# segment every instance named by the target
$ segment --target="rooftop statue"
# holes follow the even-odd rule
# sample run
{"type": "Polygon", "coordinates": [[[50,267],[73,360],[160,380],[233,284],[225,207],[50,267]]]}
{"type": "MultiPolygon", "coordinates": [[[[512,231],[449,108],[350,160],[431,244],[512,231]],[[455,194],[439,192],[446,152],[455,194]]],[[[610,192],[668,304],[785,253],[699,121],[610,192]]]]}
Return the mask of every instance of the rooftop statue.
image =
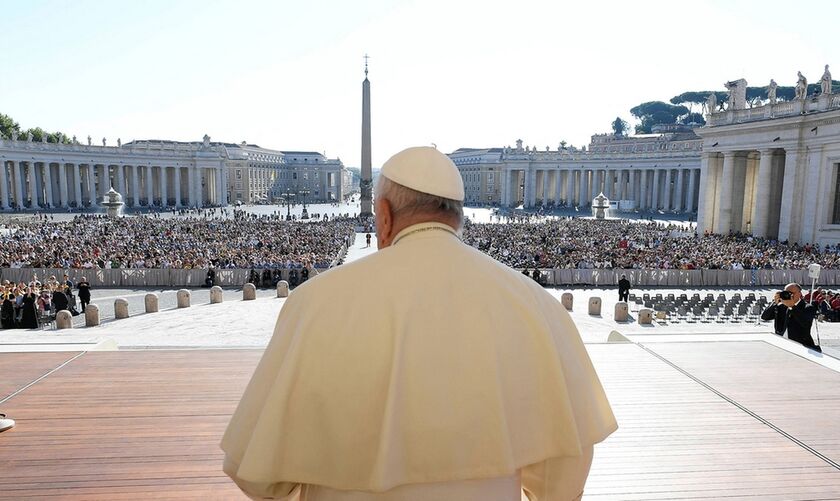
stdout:
{"type": "Polygon", "coordinates": [[[824,73],[821,78],[820,82],[821,88],[821,93],[826,95],[831,94],[832,90],[832,79],[831,74],[829,70],[829,66],[826,63],[824,73]]]}
{"type": "Polygon", "coordinates": [[[804,100],[807,95],[807,79],[802,75],[801,70],[798,74],[798,79],[797,83],[795,87],[795,99],[804,100]]]}
{"type": "Polygon", "coordinates": [[[89,146],[92,145],[92,139],[90,135],[88,135],[87,140],[87,142],[89,146]]]}
{"type": "Polygon", "coordinates": [[[768,94],[769,104],[774,105],[777,103],[777,83],[772,78],[768,87],[768,94]]]}
{"type": "Polygon", "coordinates": [[[706,107],[709,115],[713,113],[717,110],[717,100],[715,92],[711,92],[708,97],[706,103],[706,107]]]}

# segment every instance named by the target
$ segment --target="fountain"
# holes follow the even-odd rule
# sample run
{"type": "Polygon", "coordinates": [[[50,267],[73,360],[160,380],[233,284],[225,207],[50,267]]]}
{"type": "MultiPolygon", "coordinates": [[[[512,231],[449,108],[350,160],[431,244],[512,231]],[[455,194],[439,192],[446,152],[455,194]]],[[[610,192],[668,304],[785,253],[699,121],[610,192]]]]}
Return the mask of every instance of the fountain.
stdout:
{"type": "Polygon", "coordinates": [[[120,217],[122,209],[124,205],[121,194],[120,194],[111,187],[101,204],[102,206],[106,207],[108,217],[120,217]]]}
{"type": "Polygon", "coordinates": [[[596,219],[605,219],[608,211],[610,207],[610,203],[608,198],[603,195],[605,194],[601,193],[593,200],[592,207],[593,212],[596,219]]]}

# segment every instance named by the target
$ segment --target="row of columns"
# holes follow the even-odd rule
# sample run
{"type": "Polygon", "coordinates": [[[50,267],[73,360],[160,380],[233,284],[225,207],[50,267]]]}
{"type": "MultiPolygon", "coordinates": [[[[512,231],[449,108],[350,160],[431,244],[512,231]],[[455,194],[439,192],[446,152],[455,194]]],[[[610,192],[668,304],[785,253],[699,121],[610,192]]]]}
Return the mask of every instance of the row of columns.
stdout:
{"type": "Polygon", "coordinates": [[[540,199],[544,205],[552,200],[556,205],[565,204],[569,206],[589,206],[592,200],[600,193],[613,200],[632,200],[637,208],[643,210],[660,210],[682,212],[692,212],[697,209],[701,174],[699,168],[677,168],[671,169],[646,169],[503,169],[501,183],[501,205],[514,206],[521,203],[526,207],[534,207],[540,199]]]}
{"type": "MultiPolygon", "coordinates": [[[[797,176],[797,163],[804,160],[802,152],[796,149],[767,148],[759,150],[743,151],[703,152],[701,159],[701,182],[705,188],[698,212],[698,230],[722,234],[738,232],[756,236],[778,238],[782,240],[811,241],[815,235],[799,234],[803,210],[795,206],[802,201],[802,188],[796,190],[797,176]]],[[[818,157],[813,163],[818,166],[811,170],[818,171],[819,161],[818,157]]],[[[819,184],[818,180],[813,183],[815,190],[819,184]]],[[[813,201],[817,198],[813,193],[813,201]]]]}
{"type": "Polygon", "coordinates": [[[211,205],[225,205],[227,195],[222,168],[173,167],[90,164],[8,160],[0,162],[0,211],[15,208],[41,209],[58,207],[97,208],[112,185],[122,196],[127,207],[172,206],[178,207],[211,205]]]}

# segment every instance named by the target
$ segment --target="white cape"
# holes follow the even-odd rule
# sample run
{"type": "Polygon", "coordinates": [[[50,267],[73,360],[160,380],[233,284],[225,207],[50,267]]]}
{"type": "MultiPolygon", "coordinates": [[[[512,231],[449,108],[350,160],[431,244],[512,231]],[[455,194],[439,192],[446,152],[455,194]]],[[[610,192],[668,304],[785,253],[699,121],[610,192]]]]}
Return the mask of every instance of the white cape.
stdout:
{"type": "Polygon", "coordinates": [[[551,458],[580,455],[582,448],[601,441],[617,428],[611,409],[572,319],[558,301],[531,280],[459,241],[451,232],[436,228],[406,236],[398,244],[323,274],[294,290],[281,310],[273,336],[224,435],[222,446],[240,479],[261,483],[294,482],[348,490],[384,491],[399,485],[508,476],[525,466],[551,458]]]}

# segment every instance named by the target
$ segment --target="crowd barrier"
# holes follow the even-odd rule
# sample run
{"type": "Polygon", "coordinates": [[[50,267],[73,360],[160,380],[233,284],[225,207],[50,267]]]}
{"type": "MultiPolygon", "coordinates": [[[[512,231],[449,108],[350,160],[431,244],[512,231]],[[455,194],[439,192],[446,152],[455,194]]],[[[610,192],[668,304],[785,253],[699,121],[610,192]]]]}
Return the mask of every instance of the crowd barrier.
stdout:
{"type": "MultiPolygon", "coordinates": [[[[14,282],[30,282],[35,275],[43,284],[50,276],[54,276],[60,281],[66,272],[72,281],[77,282],[84,276],[93,288],[131,288],[154,287],[170,288],[179,287],[199,287],[204,285],[207,274],[207,269],[67,269],[21,268],[17,269],[0,268],[0,280],[8,280],[14,282]]],[[[248,282],[250,269],[216,269],[215,285],[226,287],[240,287],[248,282]]],[[[289,280],[289,269],[281,269],[282,280],[289,280]]],[[[320,273],[326,269],[316,269],[320,273]]],[[[262,275],[262,269],[256,271],[262,275]]]]}
{"type": "MultiPolygon", "coordinates": [[[[776,286],[797,282],[806,287],[811,283],[806,270],[661,270],[543,269],[542,274],[545,285],[576,285],[615,286],[623,273],[634,287],[707,288],[731,287],[776,286]]],[[[0,280],[30,282],[35,274],[42,283],[52,274],[60,281],[66,272],[72,281],[77,282],[85,276],[92,287],[129,288],[152,287],[203,287],[206,277],[207,269],[87,269],[0,268],[0,280]]],[[[224,287],[239,287],[248,282],[250,269],[217,269],[215,284],[224,287]]],[[[817,284],[826,287],[840,286],[840,270],[829,270],[823,269],[817,284]]],[[[289,280],[289,270],[284,268],[281,272],[282,280],[289,280]]],[[[326,270],[316,269],[320,273],[326,270]]]]}
{"type": "MultiPolygon", "coordinates": [[[[805,288],[811,283],[807,270],[644,270],[632,269],[624,270],[618,269],[541,269],[546,285],[577,285],[616,286],[622,275],[626,275],[633,287],[707,288],[732,287],[764,287],[784,285],[793,282],[801,283],[805,288]]],[[[823,269],[817,285],[828,287],[840,285],[840,270],[830,269],[823,269]]]]}

